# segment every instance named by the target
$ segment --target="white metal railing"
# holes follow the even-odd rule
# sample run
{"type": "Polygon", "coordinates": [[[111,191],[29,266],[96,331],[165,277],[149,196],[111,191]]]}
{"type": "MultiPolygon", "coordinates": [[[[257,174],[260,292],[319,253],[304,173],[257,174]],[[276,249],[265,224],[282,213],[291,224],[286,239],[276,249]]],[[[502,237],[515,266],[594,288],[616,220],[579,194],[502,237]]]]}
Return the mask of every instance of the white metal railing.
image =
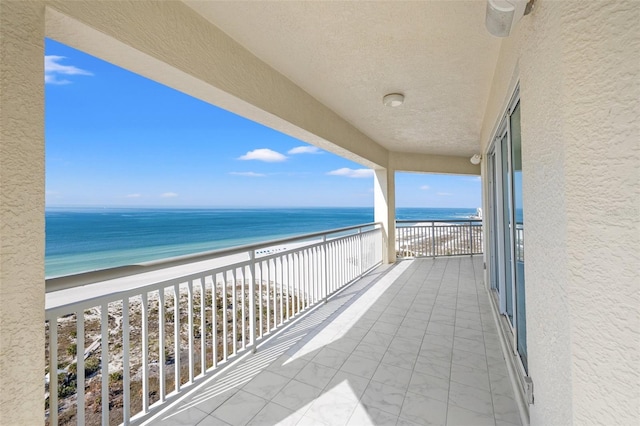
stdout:
{"type": "Polygon", "coordinates": [[[524,262],[524,230],[523,223],[516,223],[515,234],[515,258],[517,262],[524,262]]]}
{"type": "Polygon", "coordinates": [[[456,255],[466,255],[481,254],[483,250],[482,220],[398,220],[396,224],[396,253],[399,258],[414,257],[432,257],[456,255]]]}
{"type": "Polygon", "coordinates": [[[46,286],[61,289],[47,294],[46,324],[47,344],[45,350],[48,361],[49,380],[45,390],[46,419],[48,424],[82,424],[138,423],[196,383],[239,354],[252,349],[266,336],[378,265],[382,262],[382,234],[379,224],[373,223],[265,243],[141,265],[139,271],[161,271],[163,265],[178,266],[181,271],[194,260],[236,259],[236,261],[158,281],[139,283],[133,288],[87,297],[77,295],[81,285],[100,277],[112,285],[123,277],[122,268],[63,279],[48,280],[46,286]],[[49,302],[61,290],[77,296],[71,302],[49,302]]]}

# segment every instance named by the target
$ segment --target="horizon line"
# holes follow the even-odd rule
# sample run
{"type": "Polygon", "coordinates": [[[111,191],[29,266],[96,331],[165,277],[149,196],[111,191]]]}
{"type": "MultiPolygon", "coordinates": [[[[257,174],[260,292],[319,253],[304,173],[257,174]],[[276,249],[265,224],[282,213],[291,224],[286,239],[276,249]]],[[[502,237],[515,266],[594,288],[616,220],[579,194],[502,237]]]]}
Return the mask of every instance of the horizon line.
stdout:
{"type": "MultiPolygon", "coordinates": [[[[253,210],[258,209],[335,209],[339,208],[352,209],[374,209],[374,206],[298,206],[294,205],[288,206],[235,206],[231,205],[223,206],[198,205],[178,206],[172,206],[150,205],[142,206],[120,205],[89,205],[81,204],[73,205],[46,205],[44,210],[51,209],[146,209],[169,210],[176,210],[181,209],[185,210],[194,209],[215,209],[219,210],[232,209],[236,210],[241,209],[253,210]]],[[[478,207],[439,207],[417,206],[396,206],[396,209],[401,208],[438,209],[475,209],[478,207]]]]}

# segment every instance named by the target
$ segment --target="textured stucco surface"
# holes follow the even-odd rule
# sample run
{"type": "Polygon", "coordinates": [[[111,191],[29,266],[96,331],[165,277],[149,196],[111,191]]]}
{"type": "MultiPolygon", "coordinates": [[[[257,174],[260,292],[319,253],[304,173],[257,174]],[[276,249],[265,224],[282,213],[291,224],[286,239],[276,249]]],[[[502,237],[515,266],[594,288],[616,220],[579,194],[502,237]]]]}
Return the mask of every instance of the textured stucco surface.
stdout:
{"type": "Polygon", "coordinates": [[[565,7],[560,13],[567,80],[566,91],[567,110],[565,114],[567,213],[572,350],[574,424],[585,424],[594,422],[628,424],[640,421],[640,255],[639,228],[640,200],[640,1],[585,2],[576,8],[565,7]]]}
{"type": "MultiPolygon", "coordinates": [[[[480,175],[480,165],[475,165],[471,164],[469,156],[445,156],[421,154],[418,153],[410,154],[402,152],[390,152],[389,157],[389,167],[397,171],[406,172],[421,172],[451,174],[461,174],[480,175]]],[[[476,147],[478,154],[480,151],[476,147]]]]}
{"type": "Polygon", "coordinates": [[[44,114],[43,100],[44,6],[39,2],[4,1],[0,2],[0,124],[0,425],[35,425],[43,423],[44,317],[44,142],[43,136],[44,114]]]}
{"type": "Polygon", "coordinates": [[[318,1],[296,2],[208,2],[187,0],[186,3],[248,49],[387,149],[393,151],[439,155],[472,155],[477,152],[481,123],[500,42],[486,31],[484,21],[486,2],[477,0],[433,1],[326,2],[318,1]],[[390,109],[382,105],[382,95],[398,91],[405,93],[407,102],[401,107],[390,109]]]}
{"type": "Polygon", "coordinates": [[[374,221],[382,223],[383,231],[383,261],[386,263],[392,263],[396,261],[395,238],[395,170],[391,169],[376,169],[374,179],[374,221]],[[386,242],[386,252],[384,246],[386,242]]]}
{"type": "Polygon", "coordinates": [[[534,383],[535,404],[530,407],[531,425],[562,424],[636,424],[640,418],[640,312],[639,282],[640,254],[638,219],[640,203],[639,112],[640,52],[640,2],[558,2],[536,1],[534,13],[522,20],[513,35],[503,41],[483,128],[483,145],[488,145],[490,135],[503,111],[515,81],[520,80],[522,118],[524,211],[525,215],[527,323],[530,373],[534,383]]]}

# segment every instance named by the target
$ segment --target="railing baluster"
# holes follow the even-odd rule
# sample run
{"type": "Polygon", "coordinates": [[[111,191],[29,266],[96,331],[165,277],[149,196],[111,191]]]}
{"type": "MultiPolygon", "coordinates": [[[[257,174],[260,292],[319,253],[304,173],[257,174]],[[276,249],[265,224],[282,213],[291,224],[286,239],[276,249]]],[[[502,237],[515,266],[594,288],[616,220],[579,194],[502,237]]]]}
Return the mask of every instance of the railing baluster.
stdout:
{"type": "Polygon", "coordinates": [[[363,247],[362,234],[362,230],[360,227],[358,230],[358,237],[357,237],[359,248],[359,257],[358,255],[359,271],[358,276],[361,276],[360,277],[364,274],[364,270],[363,265],[364,267],[363,258],[363,247]]]}
{"type": "Polygon", "coordinates": [[[256,329],[255,290],[256,272],[255,255],[255,251],[252,250],[250,253],[250,263],[249,265],[250,269],[249,292],[249,332],[250,346],[255,353],[256,329]]]}
{"type": "Polygon", "coordinates": [[[130,412],[130,365],[129,361],[130,349],[130,336],[129,313],[129,298],[127,297],[123,299],[122,312],[122,319],[123,341],[122,347],[123,353],[123,424],[128,426],[131,415],[130,412]]]}
{"type": "Polygon", "coordinates": [[[323,236],[322,255],[323,286],[324,290],[324,295],[323,300],[326,304],[328,298],[329,292],[329,283],[328,268],[327,249],[326,236],[327,235],[323,236]]]}
{"type": "Polygon", "coordinates": [[[246,303],[245,301],[246,297],[247,275],[247,268],[246,266],[240,271],[242,272],[241,295],[241,329],[242,349],[244,350],[246,347],[246,303]]]}
{"type": "Polygon", "coordinates": [[[108,312],[108,303],[104,302],[101,307],[101,406],[102,410],[101,415],[102,426],[109,426],[109,393],[108,389],[109,375],[108,371],[109,357],[109,335],[108,312]]]}
{"type": "Polygon", "coordinates": [[[165,400],[166,390],[166,381],[165,366],[166,362],[165,351],[165,288],[160,288],[158,296],[158,339],[159,343],[158,348],[159,354],[159,400],[162,404],[165,400]]]}
{"type": "Polygon", "coordinates": [[[309,249],[308,258],[309,281],[310,295],[310,306],[314,304],[316,300],[316,280],[315,257],[316,249],[317,248],[313,247],[309,249]]]}
{"type": "Polygon", "coordinates": [[[238,338],[237,333],[237,271],[235,268],[231,271],[232,287],[232,337],[233,341],[232,350],[232,354],[236,355],[237,351],[237,342],[238,338]]]}
{"type": "Polygon", "coordinates": [[[337,272],[337,284],[338,288],[342,287],[343,277],[344,258],[342,254],[342,241],[338,239],[337,245],[337,249],[338,259],[342,259],[342,262],[338,261],[337,272]]]}
{"type": "Polygon", "coordinates": [[[49,424],[53,426],[57,426],[58,422],[58,343],[57,316],[49,320],[49,424]]]}
{"type": "Polygon", "coordinates": [[[282,260],[283,260],[282,266],[283,270],[283,290],[284,292],[282,296],[285,300],[285,304],[283,314],[287,323],[290,318],[290,270],[289,255],[284,253],[282,260]]]}
{"type": "Polygon", "coordinates": [[[265,283],[266,297],[266,333],[268,334],[271,329],[271,303],[270,288],[271,272],[270,263],[267,259],[267,261],[263,262],[265,266],[266,270],[266,279],[265,283]]]}
{"type": "Polygon", "coordinates": [[[283,258],[282,256],[278,256],[277,260],[279,267],[278,266],[279,275],[278,273],[279,279],[279,295],[280,325],[282,325],[284,321],[283,300],[284,281],[283,258]]]}
{"type": "Polygon", "coordinates": [[[205,303],[206,283],[204,275],[203,277],[199,279],[200,285],[200,330],[201,366],[201,375],[205,375],[207,369],[206,360],[207,349],[206,328],[206,307],[205,303]]]}
{"type": "Polygon", "coordinates": [[[222,274],[223,281],[222,284],[222,317],[223,341],[223,360],[226,361],[228,357],[228,319],[227,315],[228,306],[227,295],[228,271],[224,271],[222,274]]]}
{"type": "Polygon", "coordinates": [[[272,284],[272,328],[273,329],[277,328],[277,315],[278,317],[277,308],[277,266],[276,261],[277,260],[273,259],[269,261],[270,265],[270,277],[273,279],[270,279],[270,284],[272,284]]]}
{"type": "Polygon", "coordinates": [[[305,289],[306,281],[304,276],[305,272],[304,262],[305,256],[304,257],[305,251],[301,250],[298,257],[299,265],[299,270],[300,280],[299,284],[301,295],[301,306],[300,313],[304,310],[306,306],[306,291],[305,289]]]}
{"type": "Polygon", "coordinates": [[[174,385],[176,393],[180,391],[181,384],[180,351],[181,346],[180,325],[180,295],[179,284],[175,284],[174,287],[174,354],[174,385]]]}
{"type": "Polygon", "coordinates": [[[217,280],[218,274],[214,272],[211,277],[212,279],[212,305],[211,303],[212,311],[212,366],[215,368],[218,364],[218,313],[217,290],[217,280]]]}
{"type": "Polygon", "coordinates": [[[315,247],[313,251],[313,260],[312,271],[314,278],[313,283],[314,281],[314,304],[318,302],[322,298],[320,293],[321,285],[320,277],[321,267],[319,267],[321,264],[320,247],[315,247]]]}
{"type": "Polygon", "coordinates": [[[189,362],[188,368],[189,370],[189,383],[193,383],[194,375],[194,324],[193,283],[191,279],[187,283],[187,303],[188,325],[188,332],[187,339],[188,337],[189,358],[188,356],[189,362]]]}
{"type": "Polygon", "coordinates": [[[149,347],[148,324],[148,295],[145,290],[142,294],[142,307],[141,305],[142,315],[141,325],[142,329],[141,331],[142,347],[142,382],[143,410],[146,414],[149,409],[149,347]]]}
{"type": "Polygon", "coordinates": [[[258,327],[259,325],[258,334],[258,338],[261,338],[263,335],[263,293],[262,289],[263,273],[262,262],[258,261],[256,264],[256,271],[260,270],[259,271],[259,275],[257,275],[258,283],[258,298],[257,302],[258,306],[259,316],[258,327]]]}
{"type": "MultiPolygon", "coordinates": [[[[85,343],[84,310],[83,308],[76,310],[76,381],[77,385],[76,422],[77,426],[84,426],[85,422],[85,365],[84,361],[85,343]]],[[[125,322],[123,317],[123,331],[125,322]]],[[[126,361],[123,361],[124,365],[128,365],[126,361]]]]}
{"type": "Polygon", "coordinates": [[[312,265],[312,249],[306,249],[305,252],[305,278],[306,286],[305,284],[306,292],[306,308],[308,308],[312,305],[313,301],[313,277],[311,269],[312,265]]]}
{"type": "Polygon", "coordinates": [[[302,271],[300,258],[301,256],[301,250],[295,253],[296,281],[297,303],[298,308],[296,313],[300,313],[302,309],[302,271]]]}

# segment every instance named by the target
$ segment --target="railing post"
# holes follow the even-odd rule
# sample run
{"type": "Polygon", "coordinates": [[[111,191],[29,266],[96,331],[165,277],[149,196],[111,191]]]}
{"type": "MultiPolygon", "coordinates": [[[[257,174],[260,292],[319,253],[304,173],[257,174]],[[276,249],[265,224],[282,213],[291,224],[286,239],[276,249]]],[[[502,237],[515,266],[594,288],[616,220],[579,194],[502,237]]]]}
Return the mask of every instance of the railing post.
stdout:
{"type": "Polygon", "coordinates": [[[255,258],[255,250],[251,250],[249,254],[250,258],[250,264],[251,278],[249,282],[249,329],[250,327],[249,336],[250,341],[249,344],[252,353],[256,353],[256,347],[255,343],[256,339],[256,335],[255,294],[256,269],[255,258]]]}
{"type": "Polygon", "coordinates": [[[469,230],[470,248],[470,254],[472,257],[474,253],[473,248],[473,236],[472,223],[473,222],[469,221],[469,230]]]}

